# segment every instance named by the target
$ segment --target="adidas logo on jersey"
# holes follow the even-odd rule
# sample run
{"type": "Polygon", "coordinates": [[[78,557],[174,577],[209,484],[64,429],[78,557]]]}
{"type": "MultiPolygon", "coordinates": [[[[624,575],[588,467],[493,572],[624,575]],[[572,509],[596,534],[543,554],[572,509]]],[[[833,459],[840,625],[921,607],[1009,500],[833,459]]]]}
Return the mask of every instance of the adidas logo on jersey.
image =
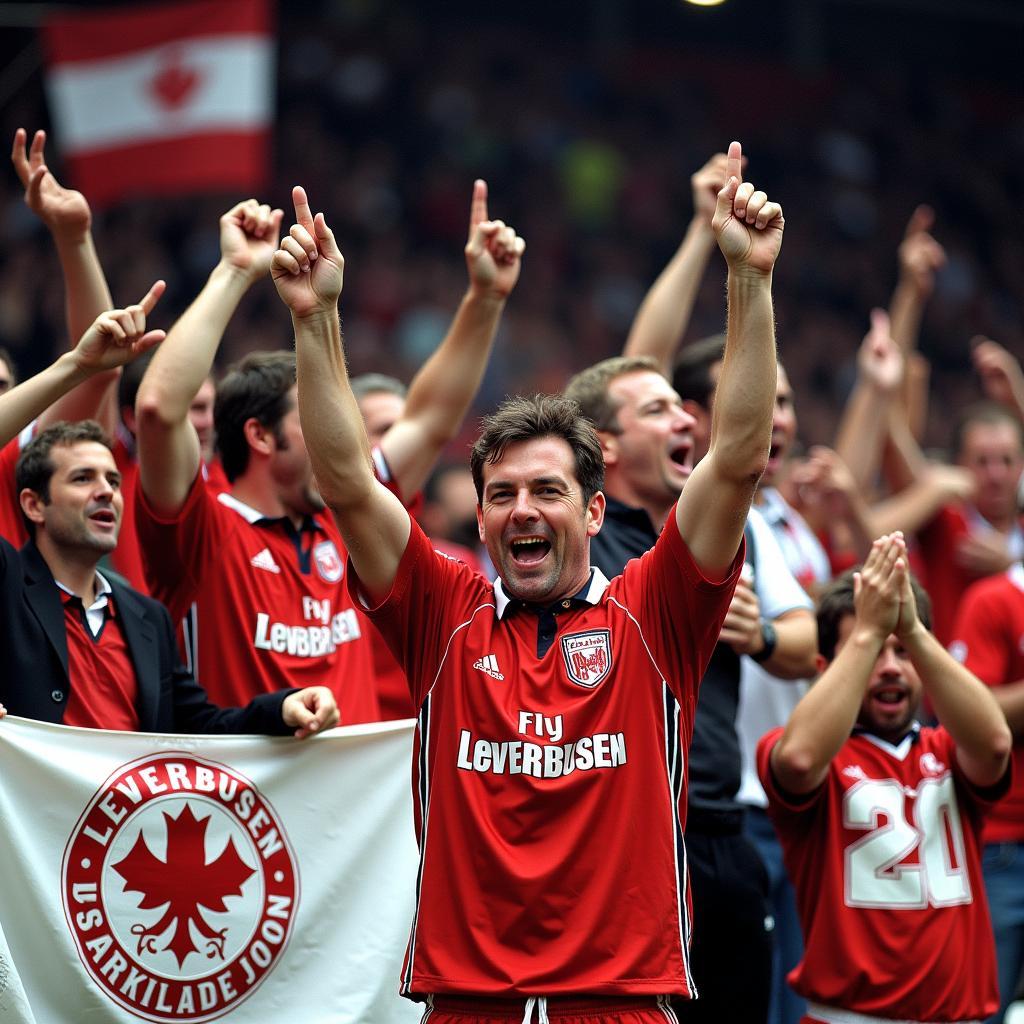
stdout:
{"type": "Polygon", "coordinates": [[[281,570],[274,560],[269,548],[265,547],[250,560],[250,564],[254,567],[280,575],[281,570]]]}
{"type": "Polygon", "coordinates": [[[473,668],[483,672],[495,679],[500,681],[504,680],[504,676],[499,670],[496,658],[493,654],[482,657],[473,664],[473,668]]]}

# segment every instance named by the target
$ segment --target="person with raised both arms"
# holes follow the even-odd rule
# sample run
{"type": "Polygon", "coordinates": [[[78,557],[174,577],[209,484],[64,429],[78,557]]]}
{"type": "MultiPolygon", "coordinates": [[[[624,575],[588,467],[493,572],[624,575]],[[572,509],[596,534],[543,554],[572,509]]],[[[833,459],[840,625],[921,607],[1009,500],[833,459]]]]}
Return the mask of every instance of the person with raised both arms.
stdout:
{"type": "Polygon", "coordinates": [[[1009,790],[1011,737],[1006,720],[988,688],[945,650],[930,630],[928,597],[910,576],[905,542],[899,532],[876,539],[861,571],[844,574],[822,592],[818,610],[819,643],[825,670],[794,710],[785,728],[766,733],[758,746],[758,769],[796,893],[805,947],[804,959],[789,976],[794,989],[809,1001],[804,1024],[868,1024],[887,1021],[977,1022],[998,1008],[994,944],[981,871],[982,826],[986,811],[1009,790]],[[922,694],[926,692],[941,725],[924,728],[915,720],[922,694]]]}
{"type": "Polygon", "coordinates": [[[611,582],[590,566],[589,540],[600,530],[605,507],[601,442],[574,402],[549,396],[510,400],[488,419],[471,456],[481,537],[500,575],[493,584],[435,551],[399,501],[374,478],[368,441],[348,380],[338,318],[344,259],[322,214],[313,215],[303,189],[293,189],[297,222],[274,257],[272,275],[291,313],[297,342],[299,413],[322,496],[337,517],[350,557],[349,585],[405,668],[420,720],[414,754],[415,817],[422,857],[416,911],[402,981],[402,994],[427,1003],[430,1024],[518,1020],[586,1024],[652,1024],[675,1019],[669,996],[696,995],[688,964],[690,921],[683,836],[686,808],[685,752],[691,735],[698,682],[717,637],[742,565],[743,523],[768,452],[776,369],[770,278],[784,232],[781,208],[740,178],[741,147],[730,145],[728,182],[719,194],[714,233],[729,265],[727,347],[710,453],[693,473],[656,546],[611,582]]]}

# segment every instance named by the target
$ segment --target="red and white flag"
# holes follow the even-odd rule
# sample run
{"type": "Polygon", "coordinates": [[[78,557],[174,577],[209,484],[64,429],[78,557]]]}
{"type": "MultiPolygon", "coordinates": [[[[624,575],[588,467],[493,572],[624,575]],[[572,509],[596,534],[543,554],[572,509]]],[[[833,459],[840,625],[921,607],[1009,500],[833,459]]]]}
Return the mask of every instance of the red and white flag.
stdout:
{"type": "Polygon", "coordinates": [[[166,195],[221,190],[255,193],[266,184],[269,168],[270,127],[273,113],[274,53],[269,0],[194,0],[182,3],[55,16],[44,22],[43,33],[48,65],[47,86],[57,142],[67,160],[70,179],[97,205],[107,205],[132,195],[166,195]]]}

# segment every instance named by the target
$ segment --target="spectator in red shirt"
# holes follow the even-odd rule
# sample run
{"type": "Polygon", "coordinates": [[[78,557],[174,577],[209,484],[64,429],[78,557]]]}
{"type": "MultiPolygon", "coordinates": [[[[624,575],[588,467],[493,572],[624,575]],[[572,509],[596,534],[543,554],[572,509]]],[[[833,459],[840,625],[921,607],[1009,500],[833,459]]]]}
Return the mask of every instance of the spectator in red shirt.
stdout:
{"type": "Polygon", "coordinates": [[[928,628],[927,598],[911,580],[902,534],[877,539],[861,571],[840,578],[823,592],[818,609],[819,643],[826,669],[797,706],[785,728],[766,733],[758,747],[758,768],[797,894],[806,953],[789,980],[809,1004],[805,1022],[832,1024],[850,1020],[963,1021],[980,1019],[997,1009],[996,968],[988,910],[981,874],[982,816],[1009,787],[1010,730],[991,692],[947,653],[928,628]],[[941,725],[922,728],[915,718],[923,693],[927,693],[941,725]]]}

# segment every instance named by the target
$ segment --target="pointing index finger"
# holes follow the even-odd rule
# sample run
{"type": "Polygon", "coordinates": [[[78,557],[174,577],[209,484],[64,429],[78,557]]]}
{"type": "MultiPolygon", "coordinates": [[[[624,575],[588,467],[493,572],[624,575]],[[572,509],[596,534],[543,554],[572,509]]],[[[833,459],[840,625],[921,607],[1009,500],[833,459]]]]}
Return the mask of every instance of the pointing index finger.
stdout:
{"type": "Polygon", "coordinates": [[[150,313],[163,293],[166,287],[165,281],[159,278],[150,288],[139,304],[146,315],[150,313]]]}
{"type": "Polygon", "coordinates": [[[741,144],[737,141],[732,141],[729,146],[727,155],[726,168],[726,182],[733,176],[738,182],[742,182],[742,171],[743,157],[741,144]]]}
{"type": "Polygon", "coordinates": [[[313,223],[314,219],[305,190],[302,186],[295,186],[292,191],[292,198],[297,222],[303,227],[313,236],[313,223]]]}
{"type": "Polygon", "coordinates": [[[18,128],[15,133],[11,155],[11,159],[17,174],[23,186],[27,186],[29,178],[29,165],[26,150],[27,132],[22,128],[18,128]]]}
{"type": "Polygon", "coordinates": [[[471,204],[471,213],[469,229],[469,237],[472,238],[475,228],[481,223],[488,219],[488,208],[487,204],[488,190],[486,182],[481,179],[475,179],[471,204]]]}

